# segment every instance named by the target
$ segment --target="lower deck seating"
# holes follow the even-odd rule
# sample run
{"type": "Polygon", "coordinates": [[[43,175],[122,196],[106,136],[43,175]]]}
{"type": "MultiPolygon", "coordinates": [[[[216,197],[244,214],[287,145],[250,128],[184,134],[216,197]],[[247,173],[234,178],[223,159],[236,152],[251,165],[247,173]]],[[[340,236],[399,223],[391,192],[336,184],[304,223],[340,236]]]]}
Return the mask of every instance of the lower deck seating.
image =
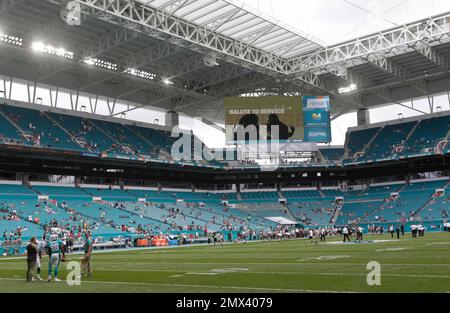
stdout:
{"type": "Polygon", "coordinates": [[[305,199],[302,201],[298,201],[298,200],[288,203],[288,206],[295,217],[299,219],[299,221],[306,225],[311,226],[320,226],[329,225],[332,218],[336,209],[336,204],[333,198],[329,198],[321,199],[312,198],[310,199],[305,199]]]}
{"type": "MultiPolygon", "coordinates": [[[[357,221],[367,223],[448,220],[450,212],[450,190],[447,179],[438,181],[416,182],[406,185],[401,184],[371,187],[363,191],[342,192],[338,191],[291,191],[283,193],[297,198],[287,198],[287,207],[279,203],[277,199],[233,200],[234,204],[227,205],[221,204],[225,194],[194,193],[183,191],[178,192],[126,189],[126,190],[103,188],[83,188],[33,185],[29,188],[21,185],[0,184],[0,233],[12,234],[23,239],[33,236],[41,236],[46,226],[56,226],[72,231],[77,237],[87,227],[93,230],[95,236],[108,237],[130,235],[138,233],[168,233],[178,231],[186,231],[257,230],[255,231],[276,227],[276,223],[269,221],[267,217],[281,217],[293,219],[306,226],[321,226],[330,225],[334,216],[338,216],[336,225],[344,225],[357,221]],[[335,200],[337,193],[344,197],[343,207],[339,207],[335,200]],[[92,195],[101,196],[103,201],[92,202],[92,195]],[[38,200],[38,194],[49,196],[50,200],[38,200]],[[444,195],[436,195],[436,189],[445,188],[444,195]],[[393,191],[399,192],[399,198],[390,197],[393,191]],[[138,198],[146,198],[146,203],[138,203],[138,198]],[[184,198],[185,202],[178,202],[179,198],[184,198]],[[334,195],[324,197],[327,193],[334,195]],[[302,194],[310,196],[301,198],[302,194]]],[[[271,197],[279,194],[274,192],[260,193],[271,197]]]]}

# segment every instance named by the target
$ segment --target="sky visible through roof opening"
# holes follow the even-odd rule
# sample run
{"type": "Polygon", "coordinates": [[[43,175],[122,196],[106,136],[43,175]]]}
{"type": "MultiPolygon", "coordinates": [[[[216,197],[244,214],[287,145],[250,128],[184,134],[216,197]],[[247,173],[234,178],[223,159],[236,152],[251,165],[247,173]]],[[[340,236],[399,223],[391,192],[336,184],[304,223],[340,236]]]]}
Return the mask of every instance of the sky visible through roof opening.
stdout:
{"type": "MultiPolygon", "coordinates": [[[[366,35],[405,24],[450,11],[450,1],[446,0],[316,0],[247,0],[243,1],[228,0],[232,3],[243,3],[245,7],[250,7],[254,13],[259,11],[273,19],[278,20],[282,23],[318,39],[327,45],[331,45],[350,40],[366,35]]],[[[398,105],[389,105],[383,107],[370,110],[371,123],[374,123],[420,115],[418,112],[398,105]]],[[[333,140],[332,145],[344,145],[346,136],[347,128],[357,126],[356,113],[349,113],[342,116],[332,122],[332,134],[333,140]]],[[[226,139],[218,131],[208,127],[204,128],[199,127],[198,123],[184,118],[182,123],[186,127],[192,128],[197,135],[212,147],[221,147],[226,139]]],[[[443,111],[450,110],[450,100],[447,95],[435,96],[435,107],[443,111]]],[[[426,112],[430,112],[428,100],[424,99],[415,99],[413,105],[410,100],[404,104],[426,112]]]]}
{"type": "Polygon", "coordinates": [[[240,2],[295,29],[319,39],[327,45],[331,45],[390,28],[398,26],[445,12],[450,11],[450,1],[444,0],[325,0],[231,0],[232,4],[240,2]]]}

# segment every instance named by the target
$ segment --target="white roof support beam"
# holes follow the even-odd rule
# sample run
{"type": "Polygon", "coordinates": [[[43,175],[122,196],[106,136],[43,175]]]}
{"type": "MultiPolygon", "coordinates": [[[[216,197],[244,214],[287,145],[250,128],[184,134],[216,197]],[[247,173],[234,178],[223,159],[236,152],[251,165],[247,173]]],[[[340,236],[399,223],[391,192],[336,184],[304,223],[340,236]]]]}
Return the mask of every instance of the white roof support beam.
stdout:
{"type": "Polygon", "coordinates": [[[357,59],[365,58],[370,55],[388,54],[393,55],[402,54],[411,50],[410,46],[425,40],[437,44],[450,41],[450,13],[446,13],[429,19],[412,23],[399,27],[361,38],[352,41],[322,49],[316,51],[290,60],[290,65],[286,67],[293,73],[320,70],[327,66],[357,59]]]}
{"type": "Polygon", "coordinates": [[[142,4],[137,2],[132,2],[125,0],[112,0],[108,1],[100,0],[76,0],[84,9],[84,13],[93,14],[100,12],[104,14],[103,18],[115,23],[122,23],[122,26],[125,22],[137,24],[141,28],[151,31],[156,31],[201,47],[207,50],[215,52],[225,56],[232,57],[237,61],[242,62],[248,66],[256,66],[268,71],[282,73],[286,71],[285,67],[286,63],[284,59],[273,54],[251,46],[248,44],[228,37],[212,31],[208,29],[186,21],[171,15],[164,10],[159,10],[142,4]]]}
{"type": "Polygon", "coordinates": [[[367,59],[368,62],[373,65],[377,68],[393,76],[403,82],[411,86],[419,91],[425,95],[428,95],[427,86],[425,80],[421,79],[413,81],[408,81],[408,79],[412,77],[411,73],[402,67],[387,58],[377,58],[370,56],[367,59]]]}
{"type": "Polygon", "coordinates": [[[430,61],[431,62],[438,66],[446,71],[450,71],[450,65],[447,59],[436,50],[435,48],[425,44],[422,44],[415,47],[415,50],[430,61]]]}

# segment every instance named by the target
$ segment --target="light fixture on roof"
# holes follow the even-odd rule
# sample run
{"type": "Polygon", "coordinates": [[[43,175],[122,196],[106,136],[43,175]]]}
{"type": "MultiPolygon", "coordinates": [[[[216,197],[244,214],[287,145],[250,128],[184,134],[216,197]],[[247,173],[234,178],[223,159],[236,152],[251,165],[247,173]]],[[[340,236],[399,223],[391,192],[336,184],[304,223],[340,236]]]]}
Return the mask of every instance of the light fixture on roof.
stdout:
{"type": "Polygon", "coordinates": [[[150,80],[154,80],[156,76],[156,74],[140,70],[133,68],[128,68],[125,72],[125,73],[138,77],[150,80]]]}
{"type": "Polygon", "coordinates": [[[398,119],[404,119],[403,113],[399,113],[398,115],[398,119]]]}
{"type": "Polygon", "coordinates": [[[118,65],[115,63],[95,58],[89,58],[84,60],[84,63],[102,68],[113,71],[117,71],[118,69],[118,65]]]}
{"type": "Polygon", "coordinates": [[[74,57],[74,53],[63,48],[57,48],[51,45],[44,44],[44,43],[40,41],[36,41],[32,43],[32,50],[38,52],[43,52],[52,55],[69,59],[73,59],[74,57]]]}
{"type": "Polygon", "coordinates": [[[22,46],[23,44],[23,39],[19,37],[14,36],[7,34],[4,33],[0,31],[0,42],[3,42],[11,45],[18,46],[22,46]]]}
{"type": "Polygon", "coordinates": [[[169,86],[175,85],[173,84],[175,83],[170,80],[166,78],[165,80],[164,78],[162,82],[167,85],[171,85],[169,86]]]}
{"type": "Polygon", "coordinates": [[[348,86],[339,88],[338,91],[339,95],[340,94],[350,93],[353,92],[357,90],[357,85],[355,84],[351,84],[348,86]]]}

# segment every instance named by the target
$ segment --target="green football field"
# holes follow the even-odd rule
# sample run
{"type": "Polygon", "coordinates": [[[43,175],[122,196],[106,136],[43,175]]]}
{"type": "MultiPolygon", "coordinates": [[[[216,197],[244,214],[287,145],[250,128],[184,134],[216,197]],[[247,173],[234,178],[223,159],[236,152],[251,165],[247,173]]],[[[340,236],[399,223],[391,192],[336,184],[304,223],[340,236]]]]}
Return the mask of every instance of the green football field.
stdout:
{"type": "MultiPolygon", "coordinates": [[[[80,286],[68,286],[66,282],[34,282],[30,284],[25,283],[25,260],[21,258],[9,259],[0,257],[0,292],[188,292],[192,293],[203,292],[223,293],[228,292],[242,293],[255,292],[261,293],[280,292],[450,292],[450,233],[428,234],[423,238],[412,239],[409,234],[399,241],[393,240],[388,236],[372,236],[364,239],[381,241],[364,244],[339,244],[336,239],[329,239],[329,243],[316,245],[306,240],[297,240],[277,242],[259,242],[218,246],[199,246],[163,249],[121,251],[104,253],[94,252],[92,264],[94,271],[94,278],[82,279],[80,286]],[[381,286],[368,286],[367,281],[368,270],[366,265],[372,261],[380,262],[381,268],[381,286]]],[[[60,278],[66,279],[66,263],[62,263],[60,278]]],[[[81,255],[70,255],[67,261],[81,261],[81,255]]],[[[43,263],[43,277],[47,276],[47,257],[43,263]]]]}

